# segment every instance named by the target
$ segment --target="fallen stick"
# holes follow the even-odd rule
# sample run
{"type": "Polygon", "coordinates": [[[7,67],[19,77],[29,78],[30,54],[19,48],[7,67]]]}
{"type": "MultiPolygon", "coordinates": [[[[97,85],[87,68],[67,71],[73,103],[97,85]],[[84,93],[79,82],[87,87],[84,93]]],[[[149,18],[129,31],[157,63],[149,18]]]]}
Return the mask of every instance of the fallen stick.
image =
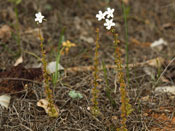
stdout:
{"type": "MultiPolygon", "coordinates": [[[[132,64],[128,64],[128,67],[131,68],[137,67],[140,66],[149,65],[157,68],[160,67],[161,67],[162,63],[163,65],[164,59],[162,57],[159,57],[152,59],[145,62],[138,63],[132,64]]],[[[64,70],[67,72],[79,72],[88,71],[92,71],[94,68],[94,66],[92,65],[88,66],[84,66],[70,67],[64,70]]],[[[117,68],[116,67],[116,65],[106,65],[106,68],[111,69],[117,68]]],[[[100,65],[98,69],[101,70],[104,68],[101,66],[100,65]]],[[[123,68],[126,68],[127,65],[123,65],[123,68]]]]}

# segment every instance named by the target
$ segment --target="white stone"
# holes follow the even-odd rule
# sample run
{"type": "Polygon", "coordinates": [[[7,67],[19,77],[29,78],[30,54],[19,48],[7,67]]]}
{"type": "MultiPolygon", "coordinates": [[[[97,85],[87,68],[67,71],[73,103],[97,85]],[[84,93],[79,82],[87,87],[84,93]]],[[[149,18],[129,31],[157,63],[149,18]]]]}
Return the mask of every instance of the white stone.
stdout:
{"type": "MultiPolygon", "coordinates": [[[[52,61],[54,62],[50,62],[47,66],[47,72],[50,74],[54,73],[56,70],[56,61],[52,61]]],[[[58,62],[58,72],[60,70],[64,70],[64,69],[58,62]]]]}

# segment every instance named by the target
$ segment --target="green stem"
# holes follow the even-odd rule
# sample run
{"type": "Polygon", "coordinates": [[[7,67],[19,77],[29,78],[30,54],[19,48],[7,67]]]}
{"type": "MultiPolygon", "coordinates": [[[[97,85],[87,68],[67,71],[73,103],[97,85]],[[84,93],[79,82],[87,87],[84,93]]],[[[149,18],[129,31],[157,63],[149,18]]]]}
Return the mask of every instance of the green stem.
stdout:
{"type": "Polygon", "coordinates": [[[65,31],[65,28],[63,28],[61,32],[59,41],[58,46],[58,53],[56,57],[56,68],[53,78],[53,83],[55,88],[59,75],[60,77],[60,74],[58,70],[58,64],[60,63],[60,59],[62,50],[64,50],[64,46],[61,50],[61,45],[63,40],[63,36],[65,31]]]}
{"type": "Polygon", "coordinates": [[[127,79],[129,85],[129,77],[130,79],[129,74],[129,68],[128,63],[129,65],[128,60],[129,62],[128,49],[128,27],[127,18],[127,14],[124,2],[122,2],[122,6],[124,14],[124,18],[125,32],[125,36],[126,46],[125,51],[126,49],[126,60],[127,74],[127,79]]]}
{"type": "Polygon", "coordinates": [[[111,97],[112,91],[109,85],[109,82],[107,78],[107,71],[106,66],[103,60],[102,63],[104,73],[104,77],[106,82],[107,87],[105,88],[105,92],[107,97],[114,108],[116,107],[116,103],[112,97],[112,95],[111,97]]]}
{"type": "Polygon", "coordinates": [[[15,6],[15,10],[16,20],[16,24],[17,38],[17,43],[19,47],[19,52],[21,56],[22,50],[21,42],[20,38],[19,25],[18,13],[18,9],[16,4],[15,6]]]}

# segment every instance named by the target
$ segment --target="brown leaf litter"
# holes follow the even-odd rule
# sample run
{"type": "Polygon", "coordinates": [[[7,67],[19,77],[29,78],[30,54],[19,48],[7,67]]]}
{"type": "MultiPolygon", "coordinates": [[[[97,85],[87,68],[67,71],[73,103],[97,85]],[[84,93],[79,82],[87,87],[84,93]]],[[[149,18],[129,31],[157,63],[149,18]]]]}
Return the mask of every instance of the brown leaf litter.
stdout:
{"type": "Polygon", "coordinates": [[[0,27],[0,40],[3,40],[4,42],[8,40],[10,37],[11,39],[11,36],[12,32],[10,31],[12,31],[10,27],[7,25],[2,25],[4,26],[0,27]]]}
{"type": "Polygon", "coordinates": [[[24,64],[19,64],[18,66],[14,66],[6,70],[7,71],[0,72],[0,94],[8,93],[12,94],[20,92],[24,90],[24,86],[30,82],[39,81],[41,80],[42,76],[42,72],[41,68],[31,68],[27,69],[22,65],[24,64]]]}

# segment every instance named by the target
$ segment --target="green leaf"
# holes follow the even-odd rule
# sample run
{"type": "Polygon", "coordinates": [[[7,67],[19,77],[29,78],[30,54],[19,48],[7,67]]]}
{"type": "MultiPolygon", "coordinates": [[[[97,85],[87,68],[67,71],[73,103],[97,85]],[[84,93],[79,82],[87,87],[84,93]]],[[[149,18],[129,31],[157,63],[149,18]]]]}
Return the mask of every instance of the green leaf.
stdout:
{"type": "Polygon", "coordinates": [[[21,0],[16,0],[16,3],[17,5],[21,3],[23,1],[21,0]]]}
{"type": "Polygon", "coordinates": [[[77,92],[74,90],[73,90],[69,92],[69,96],[74,99],[79,98],[79,99],[83,98],[82,94],[78,92],[77,92]]]}
{"type": "Polygon", "coordinates": [[[21,0],[7,0],[9,1],[16,4],[17,5],[21,3],[23,1],[21,0]]]}

